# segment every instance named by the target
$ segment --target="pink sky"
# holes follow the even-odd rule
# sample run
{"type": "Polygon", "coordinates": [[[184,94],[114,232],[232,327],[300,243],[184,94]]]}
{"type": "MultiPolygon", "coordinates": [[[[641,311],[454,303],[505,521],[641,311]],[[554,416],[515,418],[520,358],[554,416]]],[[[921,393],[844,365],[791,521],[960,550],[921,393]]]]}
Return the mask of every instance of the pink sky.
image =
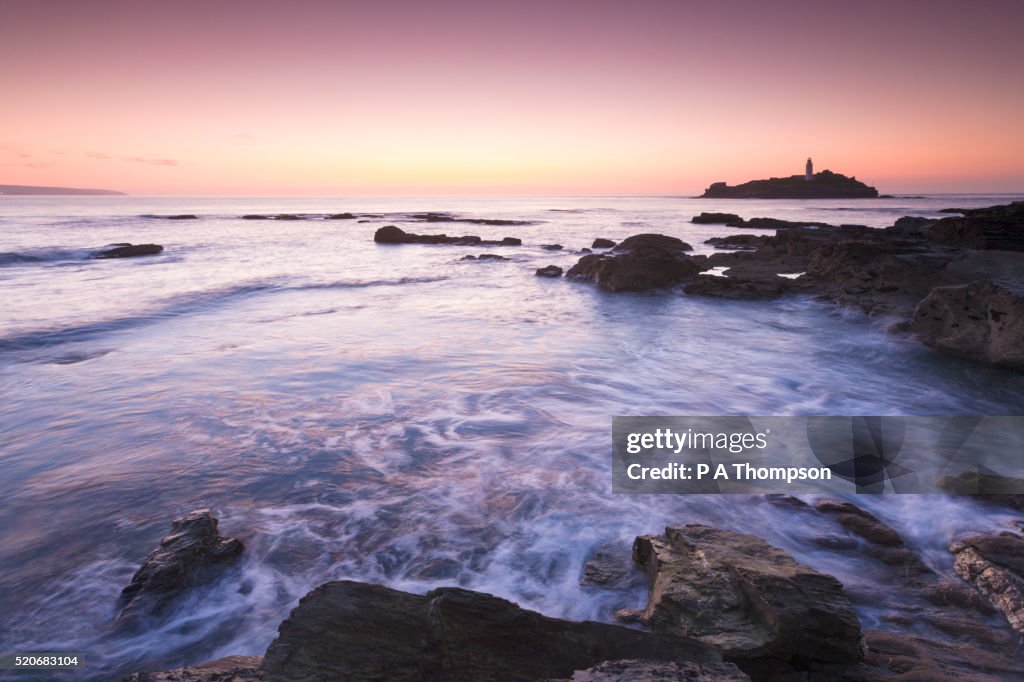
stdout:
{"type": "Polygon", "coordinates": [[[730,2],[555,0],[494,3],[478,1],[276,2],[267,1],[9,0],[0,3],[0,183],[100,187],[141,194],[398,194],[404,193],[695,194],[710,183],[798,173],[809,154],[819,167],[854,175],[886,192],[1024,191],[1024,40],[1024,3],[1018,0],[858,2],[730,2]]]}

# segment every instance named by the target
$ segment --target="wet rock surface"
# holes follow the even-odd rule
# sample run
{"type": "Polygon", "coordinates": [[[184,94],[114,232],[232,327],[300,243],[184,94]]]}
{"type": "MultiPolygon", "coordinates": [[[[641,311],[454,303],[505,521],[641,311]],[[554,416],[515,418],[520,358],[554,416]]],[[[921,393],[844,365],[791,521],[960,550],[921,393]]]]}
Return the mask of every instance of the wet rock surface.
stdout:
{"type": "Polygon", "coordinates": [[[717,663],[702,663],[650,661],[644,660],[621,660],[619,661],[608,661],[588,669],[574,672],[571,678],[564,680],[548,680],[547,682],[741,682],[748,682],[750,678],[733,664],[725,662],[717,663]]]}
{"type": "Polygon", "coordinates": [[[987,473],[981,473],[974,471],[966,471],[952,476],[946,476],[937,481],[937,487],[950,494],[957,495],[969,495],[974,501],[986,504],[1002,506],[1019,511],[1024,512],[1024,479],[1009,477],[987,473]]]}
{"type": "Polygon", "coordinates": [[[944,218],[937,221],[926,230],[927,239],[936,244],[960,249],[1024,251],[1024,201],[1017,201],[1009,204],[969,210],[954,209],[963,216],[944,218]]]}
{"type": "Polygon", "coordinates": [[[218,577],[238,559],[244,548],[241,540],[222,536],[218,531],[218,521],[209,509],[199,509],[175,520],[169,533],[161,540],[159,545],[145,560],[121,594],[121,610],[118,616],[119,621],[128,622],[143,616],[158,614],[188,589],[210,582],[218,577]]]}
{"type": "Polygon", "coordinates": [[[263,658],[259,656],[230,656],[194,666],[167,671],[134,673],[123,678],[123,682],[237,682],[260,681],[265,679],[259,668],[263,658]]]}
{"type": "Polygon", "coordinates": [[[633,549],[634,559],[646,569],[650,591],[644,618],[655,632],[672,633],[696,638],[720,648],[727,660],[766,658],[787,662],[798,659],[856,664],[862,657],[861,627],[838,580],[798,563],[783,551],[754,536],[698,525],[667,527],[664,535],[637,537],[633,549]]]}
{"type": "Polygon", "coordinates": [[[951,544],[950,551],[954,556],[954,570],[966,581],[972,585],[1001,613],[1016,632],[1024,635],[1024,538],[1015,533],[1006,532],[998,535],[966,537],[951,544]]]}
{"type": "Polygon", "coordinates": [[[1024,369],[1024,282],[1011,285],[996,281],[985,281],[956,286],[936,287],[920,302],[914,312],[910,328],[925,344],[947,352],[998,365],[1024,369]]]}
{"type": "Polygon", "coordinates": [[[629,237],[609,252],[583,256],[567,273],[567,277],[596,283],[599,287],[608,291],[639,291],[673,285],[696,276],[704,267],[696,260],[683,252],[693,250],[690,245],[675,237],[653,234],[642,234],[629,237]]]}
{"type": "Polygon", "coordinates": [[[628,658],[715,663],[721,660],[716,649],[693,639],[659,635],[601,623],[566,621],[542,616],[490,595],[454,588],[441,588],[420,596],[375,585],[338,580],[321,586],[306,596],[280,627],[278,637],[269,647],[263,661],[263,673],[270,682],[317,679],[402,680],[532,680],[567,677],[604,661],[628,658]]]}
{"type": "Polygon", "coordinates": [[[604,238],[597,238],[592,242],[591,248],[613,248],[617,245],[613,240],[604,238]]]}
{"type": "Polygon", "coordinates": [[[161,253],[164,249],[163,245],[153,244],[139,244],[135,245],[128,243],[114,245],[114,248],[104,250],[94,255],[94,258],[108,259],[111,258],[124,258],[154,255],[161,253]]]}

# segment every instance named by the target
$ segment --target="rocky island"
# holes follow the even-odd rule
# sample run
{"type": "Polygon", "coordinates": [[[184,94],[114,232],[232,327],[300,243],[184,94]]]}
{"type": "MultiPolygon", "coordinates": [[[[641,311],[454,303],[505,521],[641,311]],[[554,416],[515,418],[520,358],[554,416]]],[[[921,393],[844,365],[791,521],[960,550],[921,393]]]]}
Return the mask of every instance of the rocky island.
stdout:
{"type": "Polygon", "coordinates": [[[808,159],[805,174],[786,177],[754,180],[730,187],[726,182],[714,182],[699,198],[736,199],[834,199],[879,198],[878,190],[852,177],[826,170],[814,174],[812,160],[808,159]]]}

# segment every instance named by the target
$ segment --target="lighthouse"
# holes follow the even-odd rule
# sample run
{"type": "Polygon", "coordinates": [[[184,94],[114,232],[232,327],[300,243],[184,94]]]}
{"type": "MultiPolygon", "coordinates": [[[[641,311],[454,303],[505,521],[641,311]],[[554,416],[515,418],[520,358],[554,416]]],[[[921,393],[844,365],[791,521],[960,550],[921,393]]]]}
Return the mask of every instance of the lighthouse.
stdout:
{"type": "Polygon", "coordinates": [[[805,181],[811,181],[813,178],[813,166],[812,159],[809,157],[807,160],[805,168],[805,181]]]}

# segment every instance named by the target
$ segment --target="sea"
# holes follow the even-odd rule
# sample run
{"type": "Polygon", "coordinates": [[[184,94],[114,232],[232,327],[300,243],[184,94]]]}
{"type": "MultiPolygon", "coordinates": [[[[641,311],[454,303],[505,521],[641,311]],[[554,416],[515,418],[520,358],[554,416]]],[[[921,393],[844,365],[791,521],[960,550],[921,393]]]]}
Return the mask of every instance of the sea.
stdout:
{"type": "MultiPolygon", "coordinates": [[[[871,560],[825,552],[812,538],[835,530],[831,521],[736,495],[624,495],[611,492],[611,421],[617,415],[1024,415],[1024,375],[936,353],[907,336],[887,333],[892,322],[796,294],[767,302],[694,298],[675,290],[611,294],[586,283],[534,276],[542,265],[572,266],[594,239],[654,233],[676,236],[709,254],[708,238],[752,231],[689,222],[700,211],[883,227],[906,215],[941,217],[940,209],[1004,204],[1018,196],[973,194],[862,200],[705,200],[682,197],[0,197],[0,652],[81,652],[83,669],[54,679],[116,679],[126,672],[174,667],[232,654],[261,655],[300,596],[329,579],[363,580],[421,593],[446,584],[492,593],[551,616],[612,622],[615,609],[643,607],[644,585],[606,591],[578,583],[585,562],[596,554],[628,558],[633,537],[683,523],[705,523],[759,535],[814,568],[836,575],[851,590],[871,590],[881,579],[871,560]],[[220,518],[220,530],[247,545],[239,565],[218,581],[187,594],[165,618],[133,633],[114,627],[120,592],[178,515],[207,506],[220,518]],[[522,246],[377,245],[372,234],[385,224],[409,231],[522,238],[522,246]],[[159,256],[103,260],[90,257],[109,243],[161,243],[159,256]],[[413,214],[442,211],[460,218],[529,221],[524,225],[416,222],[413,214]],[[245,214],[297,214],[305,220],[243,220],[245,214]],[[460,260],[481,253],[501,253],[508,261],[460,260]],[[323,219],[340,212],[372,215],[349,220],[323,219]],[[164,220],[173,214],[196,214],[196,220],[164,220]]],[[[1002,530],[1012,517],[962,499],[917,495],[861,496],[855,501],[894,527],[934,571],[954,578],[948,544],[957,534],[1002,530]]],[[[893,627],[885,598],[856,608],[864,627],[893,627]]]]}

